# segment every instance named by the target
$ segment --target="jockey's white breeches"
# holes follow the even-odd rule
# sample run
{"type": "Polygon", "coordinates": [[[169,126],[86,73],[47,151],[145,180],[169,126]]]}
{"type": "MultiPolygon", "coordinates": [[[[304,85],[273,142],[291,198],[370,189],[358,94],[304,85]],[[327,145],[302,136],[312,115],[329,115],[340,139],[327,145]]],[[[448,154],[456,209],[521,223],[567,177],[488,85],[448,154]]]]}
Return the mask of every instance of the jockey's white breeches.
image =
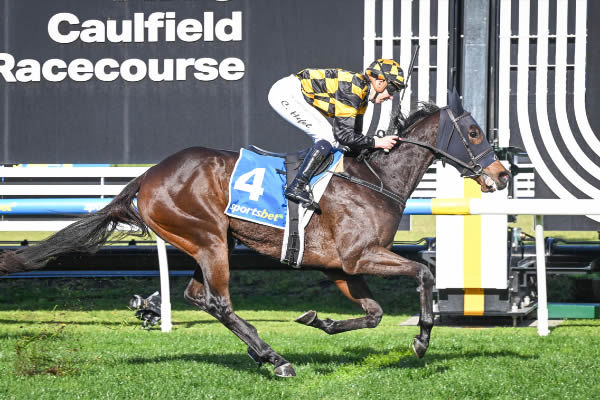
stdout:
{"type": "Polygon", "coordinates": [[[332,127],[325,116],[307,102],[304,98],[301,89],[301,82],[294,74],[281,79],[274,83],[269,92],[268,96],[268,100],[273,109],[286,120],[310,136],[314,142],[322,139],[331,143],[333,147],[337,147],[338,144],[333,135],[332,127]]]}

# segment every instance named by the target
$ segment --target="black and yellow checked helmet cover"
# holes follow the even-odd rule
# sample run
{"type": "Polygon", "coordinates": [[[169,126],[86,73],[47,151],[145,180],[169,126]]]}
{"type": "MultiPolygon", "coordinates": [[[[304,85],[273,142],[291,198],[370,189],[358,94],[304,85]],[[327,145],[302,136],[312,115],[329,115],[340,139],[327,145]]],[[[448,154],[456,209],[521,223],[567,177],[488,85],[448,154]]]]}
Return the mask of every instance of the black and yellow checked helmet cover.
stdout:
{"type": "Polygon", "coordinates": [[[400,89],[405,87],[403,70],[395,60],[381,58],[376,60],[369,65],[365,72],[368,76],[372,76],[373,78],[388,81],[386,82],[396,85],[400,89]]]}

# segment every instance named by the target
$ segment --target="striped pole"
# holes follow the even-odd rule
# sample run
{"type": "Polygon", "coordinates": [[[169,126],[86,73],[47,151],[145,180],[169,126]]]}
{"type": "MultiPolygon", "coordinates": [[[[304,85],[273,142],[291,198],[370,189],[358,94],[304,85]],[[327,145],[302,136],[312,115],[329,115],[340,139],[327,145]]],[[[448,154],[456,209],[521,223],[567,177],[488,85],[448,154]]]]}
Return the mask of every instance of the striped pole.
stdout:
{"type": "MultiPolygon", "coordinates": [[[[600,201],[593,199],[510,199],[451,198],[447,199],[409,199],[403,214],[408,215],[600,215],[600,201]]],[[[112,199],[87,198],[24,199],[0,199],[0,215],[41,215],[64,214],[85,214],[99,210],[108,204],[112,199]]]]}

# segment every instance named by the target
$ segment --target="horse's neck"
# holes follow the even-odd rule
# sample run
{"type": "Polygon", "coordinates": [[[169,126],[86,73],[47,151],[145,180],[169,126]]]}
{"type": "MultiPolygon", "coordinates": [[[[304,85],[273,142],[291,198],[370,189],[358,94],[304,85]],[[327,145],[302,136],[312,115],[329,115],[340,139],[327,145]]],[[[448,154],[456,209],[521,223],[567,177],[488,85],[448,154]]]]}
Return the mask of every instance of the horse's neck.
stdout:
{"type": "MultiPolygon", "coordinates": [[[[385,186],[405,199],[409,197],[421,180],[427,169],[433,161],[433,155],[431,151],[423,147],[417,145],[406,143],[402,143],[398,147],[386,154],[380,154],[374,159],[372,163],[377,172],[380,176],[385,186]]],[[[438,125],[431,116],[418,123],[414,128],[410,130],[406,137],[411,139],[420,141],[431,145],[435,145],[438,125]]]]}

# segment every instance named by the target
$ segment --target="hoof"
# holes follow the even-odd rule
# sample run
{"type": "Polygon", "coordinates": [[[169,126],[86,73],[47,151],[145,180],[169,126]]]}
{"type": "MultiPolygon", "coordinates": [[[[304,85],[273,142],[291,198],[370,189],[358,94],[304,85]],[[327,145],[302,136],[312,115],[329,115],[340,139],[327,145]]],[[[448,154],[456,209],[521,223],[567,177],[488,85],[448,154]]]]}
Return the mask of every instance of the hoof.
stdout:
{"type": "Polygon", "coordinates": [[[284,378],[291,377],[295,377],[296,375],[295,371],[291,364],[289,363],[285,363],[274,369],[274,372],[276,376],[281,377],[286,377],[284,378]]]}
{"type": "Polygon", "coordinates": [[[417,337],[415,337],[413,343],[412,347],[414,351],[418,358],[423,358],[428,348],[428,344],[427,344],[422,341],[417,337]]]}
{"type": "Polygon", "coordinates": [[[295,322],[300,323],[306,325],[311,325],[317,317],[317,312],[312,310],[310,310],[295,319],[295,322]]]}
{"type": "Polygon", "coordinates": [[[252,348],[248,347],[248,356],[256,363],[258,367],[261,367],[263,363],[259,356],[252,348]]]}

